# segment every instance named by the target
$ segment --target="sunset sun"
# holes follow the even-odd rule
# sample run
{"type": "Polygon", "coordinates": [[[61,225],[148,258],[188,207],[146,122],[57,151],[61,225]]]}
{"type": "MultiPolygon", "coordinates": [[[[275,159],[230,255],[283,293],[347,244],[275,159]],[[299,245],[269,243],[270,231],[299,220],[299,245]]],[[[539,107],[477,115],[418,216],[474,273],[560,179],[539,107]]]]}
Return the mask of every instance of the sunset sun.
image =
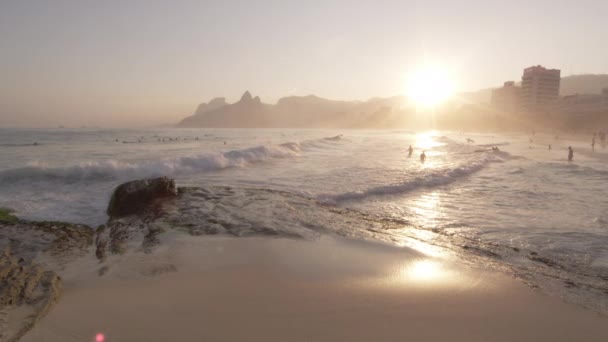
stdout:
{"type": "Polygon", "coordinates": [[[417,106],[428,107],[433,107],[440,104],[448,99],[453,93],[453,82],[448,72],[438,67],[430,66],[426,66],[416,70],[408,75],[406,94],[417,106]]]}

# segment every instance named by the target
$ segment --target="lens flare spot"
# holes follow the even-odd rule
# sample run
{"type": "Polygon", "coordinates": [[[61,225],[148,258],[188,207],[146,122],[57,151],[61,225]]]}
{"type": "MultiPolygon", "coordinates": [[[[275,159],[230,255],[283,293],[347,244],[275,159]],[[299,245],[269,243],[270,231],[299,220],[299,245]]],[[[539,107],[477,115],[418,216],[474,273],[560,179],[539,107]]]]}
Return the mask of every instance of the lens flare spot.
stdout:
{"type": "Polygon", "coordinates": [[[95,337],[95,341],[98,342],[105,342],[105,335],[102,333],[97,333],[95,337]]]}

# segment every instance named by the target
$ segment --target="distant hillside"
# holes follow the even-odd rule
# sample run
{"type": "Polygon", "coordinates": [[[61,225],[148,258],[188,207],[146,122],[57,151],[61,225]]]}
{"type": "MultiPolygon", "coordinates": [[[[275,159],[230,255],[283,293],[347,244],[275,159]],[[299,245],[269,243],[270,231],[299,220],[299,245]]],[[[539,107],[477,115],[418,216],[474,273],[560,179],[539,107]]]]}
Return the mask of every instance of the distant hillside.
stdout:
{"type": "Polygon", "coordinates": [[[282,98],[275,105],[263,103],[259,97],[253,97],[247,90],[238,102],[231,104],[226,103],[223,98],[217,98],[208,103],[200,104],[194,114],[182,120],[177,127],[232,127],[236,128],[263,127],[300,127],[304,128],[329,127],[349,128],[360,127],[372,127],[377,128],[399,124],[400,117],[394,114],[405,105],[405,99],[401,97],[381,98],[376,98],[365,101],[338,101],[321,98],[313,95],[305,96],[294,96],[282,98]]]}
{"type": "Polygon", "coordinates": [[[574,75],[561,78],[560,95],[564,96],[576,94],[600,94],[603,88],[608,88],[608,75],[603,74],[601,75],[594,75],[591,74],[587,75],[574,75]]]}

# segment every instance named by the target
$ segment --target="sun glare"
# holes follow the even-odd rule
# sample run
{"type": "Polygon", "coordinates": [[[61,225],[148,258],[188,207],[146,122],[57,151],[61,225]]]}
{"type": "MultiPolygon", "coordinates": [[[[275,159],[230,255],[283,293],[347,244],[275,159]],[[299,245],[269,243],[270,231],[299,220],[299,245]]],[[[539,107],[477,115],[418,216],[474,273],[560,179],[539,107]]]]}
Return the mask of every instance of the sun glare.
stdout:
{"type": "Polygon", "coordinates": [[[408,76],[407,85],[407,96],[416,103],[416,105],[424,107],[433,107],[440,104],[448,99],[453,93],[453,83],[447,71],[444,70],[438,67],[426,66],[413,72],[408,76]]]}

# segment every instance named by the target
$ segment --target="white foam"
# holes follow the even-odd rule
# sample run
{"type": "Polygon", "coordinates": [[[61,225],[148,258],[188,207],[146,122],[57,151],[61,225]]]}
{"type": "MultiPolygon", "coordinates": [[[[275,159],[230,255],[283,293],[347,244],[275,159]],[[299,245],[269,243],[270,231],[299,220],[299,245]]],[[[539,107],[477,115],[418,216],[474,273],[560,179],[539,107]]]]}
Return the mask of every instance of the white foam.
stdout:
{"type": "MultiPolygon", "coordinates": [[[[378,186],[362,190],[352,191],[339,194],[323,194],[316,197],[320,202],[328,204],[336,204],[342,202],[362,200],[371,197],[375,196],[396,195],[406,193],[424,187],[431,187],[450,183],[479,171],[490,163],[502,162],[504,160],[500,158],[498,153],[489,153],[484,156],[470,163],[453,168],[449,168],[428,173],[418,177],[413,178],[401,183],[378,186]]],[[[503,156],[509,154],[502,154],[503,156]]]]}
{"type": "Polygon", "coordinates": [[[236,167],[243,167],[276,158],[289,158],[297,156],[306,148],[316,148],[323,147],[324,142],[338,141],[341,136],[322,138],[323,139],[305,141],[301,143],[295,142],[290,142],[277,145],[264,145],[226,152],[210,153],[137,162],[131,162],[111,159],[102,161],[85,161],[75,165],[64,167],[51,167],[45,162],[31,162],[25,167],[0,171],[0,184],[9,184],[21,182],[58,182],[71,183],[83,181],[103,181],[153,177],[163,175],[172,176],[192,173],[213,171],[236,167]]]}

